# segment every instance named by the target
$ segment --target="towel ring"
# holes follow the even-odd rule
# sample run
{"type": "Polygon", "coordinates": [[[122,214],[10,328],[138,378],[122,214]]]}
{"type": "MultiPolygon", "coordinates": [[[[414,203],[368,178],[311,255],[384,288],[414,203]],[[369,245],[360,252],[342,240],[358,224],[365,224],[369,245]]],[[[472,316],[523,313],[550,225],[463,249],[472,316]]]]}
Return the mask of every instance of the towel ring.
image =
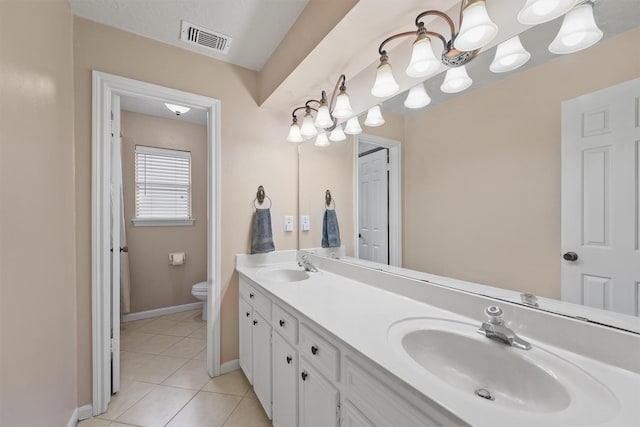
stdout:
{"type": "Polygon", "coordinates": [[[261,184],[258,188],[253,204],[256,210],[257,208],[258,210],[258,205],[262,205],[264,202],[265,198],[268,199],[269,203],[269,207],[267,209],[271,208],[272,202],[270,198],[266,194],[262,185],[261,184]],[[257,206],[256,204],[257,201],[257,206]]]}
{"type": "Polygon", "coordinates": [[[332,203],[333,203],[333,210],[335,210],[335,201],[332,197],[330,192],[331,191],[327,189],[325,195],[325,202],[326,208],[330,208],[332,203]]]}

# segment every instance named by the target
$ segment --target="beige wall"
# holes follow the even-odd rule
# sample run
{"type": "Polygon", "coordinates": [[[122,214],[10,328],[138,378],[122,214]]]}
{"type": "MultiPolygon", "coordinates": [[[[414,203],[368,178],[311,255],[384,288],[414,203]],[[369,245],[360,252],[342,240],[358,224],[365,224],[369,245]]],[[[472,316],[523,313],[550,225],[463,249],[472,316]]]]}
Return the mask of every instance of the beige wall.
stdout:
{"type": "Polygon", "coordinates": [[[0,4],[0,160],[0,425],[13,427],[28,426],[66,426],[76,406],[77,371],[76,366],[77,345],[76,340],[75,257],[73,106],[72,21],[70,8],[67,0],[35,1],[2,0],[0,4]]]}
{"type": "Polygon", "coordinates": [[[234,258],[236,253],[247,253],[249,249],[251,220],[257,185],[263,185],[273,202],[272,213],[275,246],[277,250],[295,249],[297,244],[296,232],[285,234],[281,225],[284,215],[296,215],[297,197],[296,147],[285,142],[290,119],[272,112],[260,110],[254,101],[257,97],[257,73],[252,71],[79,18],[74,18],[75,109],[77,226],[78,334],[79,338],[78,369],[79,380],[78,405],[91,402],[91,294],[90,290],[91,172],[91,75],[92,69],[216,98],[221,100],[222,166],[222,263],[221,362],[238,358],[237,305],[237,276],[234,272],[234,258]]]}
{"type": "Polygon", "coordinates": [[[121,116],[123,139],[123,188],[131,283],[131,313],[197,302],[191,294],[191,288],[193,284],[207,279],[207,127],[182,121],[160,118],[137,113],[123,111],[121,116]],[[190,226],[156,227],[135,227],[130,219],[135,218],[135,145],[173,149],[191,152],[191,182],[192,215],[196,222],[190,226]],[[169,265],[167,255],[171,252],[186,252],[186,264],[179,266],[169,265]]]}
{"type": "Polygon", "coordinates": [[[635,30],[596,45],[588,50],[556,59],[546,64],[509,77],[499,83],[473,91],[406,119],[404,153],[404,267],[555,298],[560,297],[560,145],[561,103],[560,102],[640,76],[638,56],[627,53],[637,51],[640,30],[635,30]],[[615,64],[605,58],[616,58],[615,64]]]}

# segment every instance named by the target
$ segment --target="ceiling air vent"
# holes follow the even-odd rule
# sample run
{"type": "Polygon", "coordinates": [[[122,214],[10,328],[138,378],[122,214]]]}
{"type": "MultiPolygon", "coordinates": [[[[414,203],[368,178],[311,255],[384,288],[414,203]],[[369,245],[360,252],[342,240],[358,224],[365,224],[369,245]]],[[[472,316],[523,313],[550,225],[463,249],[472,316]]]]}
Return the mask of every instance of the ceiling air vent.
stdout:
{"type": "Polygon", "coordinates": [[[182,20],[181,31],[181,40],[187,43],[197,45],[221,53],[225,54],[228,52],[232,39],[230,37],[190,23],[182,20]]]}

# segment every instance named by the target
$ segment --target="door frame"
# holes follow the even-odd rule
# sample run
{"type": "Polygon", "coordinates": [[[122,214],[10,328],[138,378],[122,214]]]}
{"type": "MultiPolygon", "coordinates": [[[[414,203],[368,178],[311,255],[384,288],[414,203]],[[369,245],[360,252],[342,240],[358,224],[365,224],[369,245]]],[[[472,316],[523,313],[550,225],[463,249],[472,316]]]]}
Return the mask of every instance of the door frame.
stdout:
{"type": "Polygon", "coordinates": [[[389,224],[389,264],[393,266],[402,267],[402,175],[401,152],[401,143],[398,141],[363,133],[355,136],[354,153],[354,169],[355,173],[354,182],[354,212],[356,228],[354,235],[354,249],[355,257],[359,259],[358,229],[359,231],[359,191],[358,178],[359,174],[358,157],[358,151],[359,143],[362,142],[385,148],[389,150],[389,208],[388,216],[389,224]]]}
{"type": "Polygon", "coordinates": [[[155,99],[207,110],[207,210],[208,214],[207,263],[208,297],[206,302],[208,311],[207,324],[207,368],[210,376],[220,375],[220,319],[221,285],[221,155],[220,100],[93,70],[92,75],[92,183],[91,206],[92,223],[91,240],[92,339],[93,416],[106,411],[110,400],[110,367],[111,363],[110,310],[111,275],[110,262],[110,183],[111,161],[110,144],[111,94],[155,99]]]}

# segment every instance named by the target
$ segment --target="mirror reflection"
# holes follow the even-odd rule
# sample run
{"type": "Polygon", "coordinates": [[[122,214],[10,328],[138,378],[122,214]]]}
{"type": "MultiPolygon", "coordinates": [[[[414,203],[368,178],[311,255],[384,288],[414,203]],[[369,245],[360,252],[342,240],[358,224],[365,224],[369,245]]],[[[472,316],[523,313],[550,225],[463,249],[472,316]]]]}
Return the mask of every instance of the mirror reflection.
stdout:
{"type": "MultiPolygon", "coordinates": [[[[329,254],[356,258],[486,285],[478,292],[503,296],[500,289],[513,290],[519,302],[519,293],[531,293],[542,299],[560,300],[637,316],[640,309],[639,291],[640,275],[638,204],[638,134],[640,92],[631,92],[639,86],[640,62],[636,53],[640,38],[638,2],[595,2],[596,21],[605,34],[602,42],[572,55],[553,55],[547,49],[562,20],[533,27],[519,36],[522,43],[531,53],[531,61],[514,72],[497,74],[488,71],[497,48],[487,50],[466,66],[475,83],[468,90],[454,95],[440,92],[444,74],[429,78],[424,85],[432,100],[428,106],[416,109],[405,108],[406,93],[398,95],[380,105],[385,124],[378,127],[363,126],[364,133],[323,148],[307,143],[299,144],[299,215],[310,217],[310,230],[299,232],[299,249],[320,248],[325,190],[330,189],[335,202],[343,249],[329,254]],[[618,114],[633,118],[633,128],[623,132],[616,130],[618,114]],[[628,253],[621,254],[613,245],[624,240],[628,253]],[[620,255],[605,266],[608,253],[620,255]],[[624,186],[625,201],[615,206],[624,186]],[[400,165],[392,165],[394,148],[400,165]],[[636,85],[619,86],[636,78],[636,85]],[[583,95],[599,92],[590,98],[583,95]]],[[[543,307],[563,312],[562,303],[543,307]]]]}

